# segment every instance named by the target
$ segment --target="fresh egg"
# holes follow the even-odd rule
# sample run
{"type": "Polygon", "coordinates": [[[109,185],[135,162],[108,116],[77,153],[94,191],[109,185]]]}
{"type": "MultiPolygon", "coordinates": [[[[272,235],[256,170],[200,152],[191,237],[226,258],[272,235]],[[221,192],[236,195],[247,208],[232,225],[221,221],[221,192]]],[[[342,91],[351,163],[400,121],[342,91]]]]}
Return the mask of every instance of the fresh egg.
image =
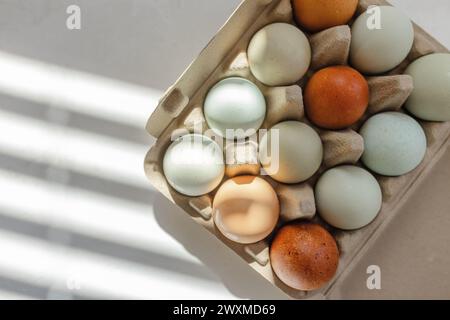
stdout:
{"type": "Polygon", "coordinates": [[[249,65],[252,73],[259,81],[267,85],[272,86],[290,85],[301,79],[307,71],[311,60],[311,50],[309,42],[304,33],[294,26],[286,23],[274,23],[264,27],[253,36],[249,44],[247,52],[249,65]]]}
{"type": "Polygon", "coordinates": [[[413,26],[409,18],[398,9],[390,6],[377,6],[359,16],[352,25],[352,38],[350,52],[350,61],[353,67],[366,74],[379,74],[391,70],[401,63],[407,56],[412,47],[414,36],[413,26]]]}
{"type": "Polygon", "coordinates": [[[380,210],[382,201],[382,193],[379,185],[376,179],[367,171],[359,167],[347,165],[333,168],[325,172],[319,179],[315,188],[315,193],[317,208],[320,215],[326,222],[335,227],[346,230],[351,230],[363,227],[370,223],[377,215],[380,210]]]}
{"type": "Polygon", "coordinates": [[[236,138],[241,139],[255,134],[264,121],[266,110],[266,102],[264,96],[256,85],[247,79],[236,77],[231,77],[220,81],[211,88],[207,94],[204,104],[204,113],[208,126],[217,134],[228,139],[232,139],[236,138]],[[229,133],[227,136],[227,128],[229,133]]]}
{"type": "Polygon", "coordinates": [[[405,73],[413,76],[414,88],[406,103],[406,109],[420,119],[432,121],[450,121],[450,54],[446,53],[438,53],[424,56],[418,59],[408,66],[405,73]]]}
{"type": "Polygon", "coordinates": [[[308,82],[305,91],[304,99],[306,112],[309,120],[318,126],[329,129],[343,129],[357,122],[363,115],[368,105],[369,99],[369,89],[367,81],[359,72],[352,68],[345,66],[333,66],[321,70],[315,73],[308,82]]]}
{"type": "Polygon", "coordinates": [[[224,236],[233,241],[240,243],[254,243],[264,239],[272,232],[275,227],[279,217],[279,202],[276,193],[270,184],[260,177],[252,176],[238,176],[228,180],[220,186],[213,200],[213,215],[215,224],[218,229],[224,236]]]}
{"type": "Polygon", "coordinates": [[[178,138],[171,144],[165,153],[163,160],[163,168],[164,174],[169,184],[177,191],[182,194],[190,196],[198,196],[208,193],[216,188],[220,183],[224,175],[224,162],[222,150],[218,144],[210,138],[199,134],[189,134],[178,138]]]}
{"type": "Polygon", "coordinates": [[[292,0],[294,15],[298,24],[310,31],[315,32],[323,30],[332,27],[346,24],[351,19],[355,12],[358,4],[358,0],[332,0],[334,1],[326,0],[292,0]]]}
{"type": "Polygon", "coordinates": [[[270,246],[270,260],[273,271],[282,282],[295,289],[308,291],[319,289],[332,279],[337,269],[339,258],[339,251],[335,240],[327,230],[317,224],[306,222],[296,222],[282,227],[276,234],[270,246]]]}
{"type": "Polygon", "coordinates": [[[286,121],[273,126],[261,139],[259,149],[259,159],[265,171],[274,179],[280,182],[287,183],[297,183],[306,180],[312,176],[319,168],[323,158],[323,148],[321,140],[318,134],[309,126],[303,123],[296,121],[286,121]]]}
{"type": "Polygon", "coordinates": [[[410,116],[397,112],[385,112],[373,116],[366,121],[360,130],[360,133],[364,140],[364,152],[361,159],[368,168],[380,174],[388,176],[399,176],[411,171],[419,165],[423,159],[425,154],[427,145],[425,133],[419,123],[410,116]]]}

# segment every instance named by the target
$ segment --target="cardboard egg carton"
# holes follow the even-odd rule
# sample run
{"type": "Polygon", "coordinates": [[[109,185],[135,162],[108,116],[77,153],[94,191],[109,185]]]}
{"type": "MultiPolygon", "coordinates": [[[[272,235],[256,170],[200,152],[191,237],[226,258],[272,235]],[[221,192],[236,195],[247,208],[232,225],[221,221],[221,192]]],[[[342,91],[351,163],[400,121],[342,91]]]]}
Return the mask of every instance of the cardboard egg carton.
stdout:
{"type": "MultiPolygon", "coordinates": [[[[384,75],[367,78],[370,90],[370,103],[364,118],[351,128],[339,131],[326,131],[315,128],[320,134],[324,148],[324,160],[318,172],[306,182],[293,185],[282,184],[264,176],[276,190],[280,201],[281,216],[279,225],[297,218],[311,219],[325,226],[335,236],[340,252],[340,263],[334,279],[318,291],[306,292],[293,289],[283,284],[272,271],[269,258],[269,247],[271,236],[255,244],[245,245],[233,242],[224,237],[214,226],[211,205],[215,192],[199,197],[189,197],[178,193],[169,186],[162,172],[162,161],[165,151],[171,142],[171,135],[192,132],[195,128],[208,129],[202,110],[203,102],[208,91],[219,80],[232,76],[244,77],[255,83],[265,95],[268,111],[262,128],[268,128],[283,120],[297,120],[309,123],[305,117],[303,107],[302,88],[314,71],[327,66],[347,63],[351,38],[350,27],[346,25],[334,27],[315,34],[308,34],[312,49],[312,63],[306,76],[292,86],[268,87],[259,82],[250,72],[246,55],[247,46],[253,34],[266,25],[275,22],[294,23],[290,0],[244,0],[216,35],[177,81],[169,88],[148,120],[147,131],[157,139],[145,157],[145,173],[153,186],[234,251],[251,267],[263,277],[293,298],[327,297],[338,286],[339,281],[371,244],[380,232],[390,221],[401,204],[408,200],[408,196],[444,152],[450,133],[450,123],[420,122],[426,133],[428,145],[424,161],[414,171],[399,177],[385,177],[376,175],[383,192],[383,202],[381,210],[376,219],[366,227],[353,231],[342,231],[325,224],[316,213],[313,188],[316,180],[326,169],[341,164],[348,163],[360,165],[359,160],[364,148],[362,137],[357,133],[362,123],[372,114],[388,110],[400,111],[413,86],[412,79],[402,73],[409,63],[421,56],[435,52],[449,51],[415,24],[415,36],[413,48],[407,58],[395,69],[384,75]]],[[[241,174],[256,174],[260,168],[255,162],[257,146],[232,146],[226,148],[225,152],[230,153],[236,163],[227,166],[225,178],[241,174]]],[[[361,0],[356,17],[371,5],[387,5],[384,0],[361,0]]]]}

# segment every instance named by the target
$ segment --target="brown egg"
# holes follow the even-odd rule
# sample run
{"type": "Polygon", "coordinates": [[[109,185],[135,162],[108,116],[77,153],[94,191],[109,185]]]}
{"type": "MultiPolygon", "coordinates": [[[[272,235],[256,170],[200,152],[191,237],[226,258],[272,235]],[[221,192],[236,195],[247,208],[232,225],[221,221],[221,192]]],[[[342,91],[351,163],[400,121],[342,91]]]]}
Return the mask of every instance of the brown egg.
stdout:
{"type": "Polygon", "coordinates": [[[328,129],[342,129],[350,126],[359,120],[363,115],[367,108],[369,100],[369,88],[366,80],[359,72],[352,68],[345,66],[333,66],[321,70],[315,73],[309,81],[305,89],[304,100],[306,113],[310,121],[320,127],[328,129]]]}
{"type": "Polygon", "coordinates": [[[275,236],[270,248],[270,259],[273,270],[280,280],[289,286],[295,289],[308,291],[318,289],[331,280],[335,273],[338,265],[339,254],[336,242],[329,232],[317,224],[306,222],[299,222],[286,225],[279,230],[275,236]]]}
{"type": "Polygon", "coordinates": [[[216,226],[222,234],[231,240],[241,243],[252,243],[260,241],[269,235],[275,227],[279,217],[279,202],[275,192],[271,185],[263,179],[255,176],[238,176],[226,181],[218,190],[213,201],[213,215],[216,226]]]}
{"type": "Polygon", "coordinates": [[[316,32],[335,26],[347,24],[354,14],[357,8],[358,0],[293,0],[294,15],[299,25],[312,32],[316,32]]]}

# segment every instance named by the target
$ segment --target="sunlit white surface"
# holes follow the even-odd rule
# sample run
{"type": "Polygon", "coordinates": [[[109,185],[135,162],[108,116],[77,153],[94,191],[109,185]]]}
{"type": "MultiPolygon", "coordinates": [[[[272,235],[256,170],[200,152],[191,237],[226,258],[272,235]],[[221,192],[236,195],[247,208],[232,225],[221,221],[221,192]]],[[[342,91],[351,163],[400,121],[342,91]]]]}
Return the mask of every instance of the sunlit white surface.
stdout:
{"type": "Polygon", "coordinates": [[[90,133],[15,114],[0,110],[0,127],[5,134],[0,135],[0,151],[34,161],[56,164],[63,168],[115,180],[121,182],[125,182],[147,187],[149,186],[143,171],[143,160],[148,146],[133,143],[97,134],[90,133]]]}
{"type": "Polygon", "coordinates": [[[19,294],[4,290],[0,290],[0,300],[34,300],[30,297],[25,295],[19,294]]]}
{"type": "MultiPolygon", "coordinates": [[[[176,256],[181,246],[173,241],[168,242],[167,238],[155,221],[152,210],[152,206],[114,198],[83,190],[53,184],[39,179],[0,170],[0,210],[4,215],[8,214],[12,216],[50,226],[63,228],[83,234],[147,249],[167,255],[176,256]]],[[[197,262],[194,258],[186,257],[190,260],[197,262]]]]}
{"type": "Polygon", "coordinates": [[[10,277],[16,280],[26,281],[39,286],[46,286],[51,285],[54,289],[65,290],[69,289],[73,294],[81,292],[89,296],[110,298],[161,299],[170,299],[175,295],[187,299],[200,299],[204,297],[204,292],[208,291],[209,298],[227,298],[226,294],[220,293],[220,283],[197,279],[193,284],[193,279],[187,276],[159,269],[155,270],[150,267],[146,267],[135,264],[80,250],[64,248],[44,241],[29,238],[12,233],[0,231],[0,250],[2,254],[0,258],[0,275],[10,277]],[[156,272],[159,277],[154,277],[156,272]]]}
{"type": "Polygon", "coordinates": [[[124,82],[73,70],[17,56],[0,51],[0,91],[8,94],[46,104],[54,105],[60,108],[79,112],[129,124],[142,128],[145,124],[150,111],[156,105],[160,92],[149,88],[145,88],[124,82]]]}

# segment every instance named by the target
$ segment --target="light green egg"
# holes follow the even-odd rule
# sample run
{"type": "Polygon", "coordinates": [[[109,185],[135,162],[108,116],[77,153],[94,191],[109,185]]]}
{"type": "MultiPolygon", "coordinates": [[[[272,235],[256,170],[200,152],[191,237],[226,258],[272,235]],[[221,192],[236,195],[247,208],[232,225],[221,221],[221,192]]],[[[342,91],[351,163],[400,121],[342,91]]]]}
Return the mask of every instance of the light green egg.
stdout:
{"type": "Polygon", "coordinates": [[[401,11],[397,8],[389,6],[376,6],[373,10],[369,10],[360,15],[355,21],[352,26],[352,35],[350,53],[350,62],[353,67],[365,74],[380,74],[392,69],[399,65],[407,56],[413,44],[414,36],[413,26],[409,18],[401,11]]]}
{"type": "Polygon", "coordinates": [[[431,54],[420,58],[410,64],[405,73],[412,76],[414,84],[414,88],[405,105],[406,109],[420,119],[432,121],[450,121],[450,54],[440,53],[438,54],[431,54]]]}
{"type": "Polygon", "coordinates": [[[328,223],[335,227],[346,230],[351,230],[358,229],[365,226],[374,220],[380,210],[382,202],[382,193],[379,185],[376,179],[366,170],[355,166],[346,165],[330,169],[323,174],[318,181],[315,188],[315,195],[318,211],[321,217],[328,223]]]}

